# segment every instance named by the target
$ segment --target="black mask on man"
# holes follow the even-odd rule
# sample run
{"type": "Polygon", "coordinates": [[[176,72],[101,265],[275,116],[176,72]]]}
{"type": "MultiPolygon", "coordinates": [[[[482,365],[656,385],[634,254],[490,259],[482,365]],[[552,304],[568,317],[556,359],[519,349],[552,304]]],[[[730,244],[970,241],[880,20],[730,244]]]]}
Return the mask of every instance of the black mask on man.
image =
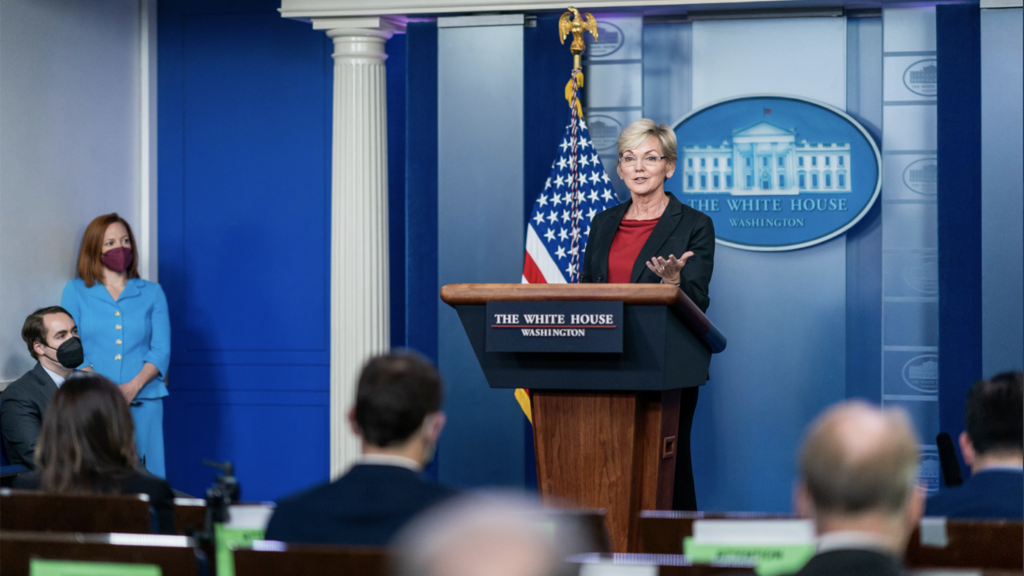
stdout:
{"type": "Polygon", "coordinates": [[[66,340],[57,348],[44,344],[49,348],[56,350],[56,359],[64,368],[74,369],[81,365],[84,361],[84,351],[79,337],[71,337],[66,340]]]}

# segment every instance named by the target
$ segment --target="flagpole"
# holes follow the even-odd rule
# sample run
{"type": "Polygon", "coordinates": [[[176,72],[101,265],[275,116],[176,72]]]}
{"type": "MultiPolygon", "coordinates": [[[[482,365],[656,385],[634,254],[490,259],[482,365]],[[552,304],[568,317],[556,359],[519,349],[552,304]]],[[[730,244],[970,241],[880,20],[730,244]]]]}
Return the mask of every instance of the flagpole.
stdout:
{"type": "Polygon", "coordinates": [[[579,89],[583,84],[582,57],[585,47],[583,36],[585,31],[590,31],[596,41],[598,34],[596,20],[591,13],[582,14],[574,7],[570,6],[568,11],[559,18],[559,35],[563,45],[570,32],[574,38],[569,48],[573,56],[573,68],[570,80],[566,87],[566,98],[569,102],[571,114],[570,196],[572,200],[571,211],[572,224],[571,228],[572,236],[569,276],[569,283],[578,283],[580,276],[580,252],[579,248],[581,211],[580,202],[578,138],[579,124],[583,116],[578,94],[579,89]]]}

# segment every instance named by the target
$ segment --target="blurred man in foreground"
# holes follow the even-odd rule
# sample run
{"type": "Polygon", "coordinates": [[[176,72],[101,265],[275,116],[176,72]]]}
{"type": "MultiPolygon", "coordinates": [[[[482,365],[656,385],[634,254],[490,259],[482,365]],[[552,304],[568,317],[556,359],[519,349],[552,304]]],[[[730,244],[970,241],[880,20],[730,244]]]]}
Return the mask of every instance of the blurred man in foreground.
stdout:
{"type": "Polygon", "coordinates": [[[924,501],[924,491],[916,485],[919,457],[917,440],[904,413],[890,410],[881,410],[861,402],[846,402],[829,409],[811,425],[800,454],[800,481],[795,497],[797,507],[801,514],[815,519],[818,536],[818,552],[797,575],[802,576],[897,576],[900,572],[901,558],[909,537],[920,519],[924,501]]]}
{"type": "Polygon", "coordinates": [[[971,469],[971,477],[963,486],[944,489],[927,501],[926,515],[959,518],[994,519],[1012,519],[1021,520],[1024,515],[1024,413],[1024,394],[1022,390],[1022,373],[1018,371],[999,374],[990,379],[975,382],[968,393],[965,408],[965,430],[958,439],[964,461],[971,469]]]}
{"type": "Polygon", "coordinates": [[[570,576],[580,569],[563,561],[568,555],[589,548],[576,526],[562,522],[555,516],[538,509],[537,500],[511,494],[473,494],[451,500],[421,516],[400,533],[394,544],[396,576],[570,576]]]}
{"type": "Polygon", "coordinates": [[[442,383],[437,371],[426,359],[410,353],[384,355],[372,359],[364,366],[357,385],[355,405],[349,415],[352,430],[362,439],[362,456],[347,474],[330,483],[318,486],[280,501],[266,531],[266,539],[286,542],[384,546],[404,524],[425,509],[453,495],[452,489],[423,480],[420,476],[423,467],[432,460],[435,447],[445,423],[445,415],[440,410],[442,399],[442,383]]]}

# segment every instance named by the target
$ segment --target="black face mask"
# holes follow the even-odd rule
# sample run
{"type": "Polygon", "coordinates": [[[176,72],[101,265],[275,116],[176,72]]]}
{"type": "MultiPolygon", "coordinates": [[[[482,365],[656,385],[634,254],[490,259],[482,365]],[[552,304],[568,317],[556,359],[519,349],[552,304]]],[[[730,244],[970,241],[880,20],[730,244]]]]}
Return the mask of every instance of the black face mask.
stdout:
{"type": "Polygon", "coordinates": [[[64,368],[74,369],[81,365],[84,361],[84,351],[79,337],[72,337],[64,341],[57,349],[44,343],[46,347],[56,350],[56,359],[64,368]]]}

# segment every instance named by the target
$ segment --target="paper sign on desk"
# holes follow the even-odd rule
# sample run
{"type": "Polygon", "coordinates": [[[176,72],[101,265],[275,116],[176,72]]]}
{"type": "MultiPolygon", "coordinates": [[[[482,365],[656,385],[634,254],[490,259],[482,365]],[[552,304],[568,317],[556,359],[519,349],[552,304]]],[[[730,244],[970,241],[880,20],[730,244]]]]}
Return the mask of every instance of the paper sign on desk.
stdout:
{"type": "Polygon", "coordinates": [[[757,561],[756,571],[761,576],[772,576],[796,572],[816,553],[814,523],[809,520],[696,520],[693,527],[693,537],[686,538],[683,543],[684,554],[693,562],[708,563],[740,559],[757,561]]]}
{"type": "Polygon", "coordinates": [[[658,576],[659,571],[658,566],[638,565],[626,565],[610,563],[599,563],[595,564],[585,564],[581,566],[579,576],[658,576]]]}
{"type": "Polygon", "coordinates": [[[100,562],[49,560],[35,558],[30,560],[30,576],[162,576],[162,572],[159,566],[148,564],[133,564],[100,562]]]}
{"type": "Polygon", "coordinates": [[[254,541],[263,539],[267,525],[274,510],[273,506],[265,505],[232,505],[230,509],[230,519],[228,523],[216,525],[215,529],[217,576],[234,576],[233,550],[240,548],[251,548],[254,541]]]}

